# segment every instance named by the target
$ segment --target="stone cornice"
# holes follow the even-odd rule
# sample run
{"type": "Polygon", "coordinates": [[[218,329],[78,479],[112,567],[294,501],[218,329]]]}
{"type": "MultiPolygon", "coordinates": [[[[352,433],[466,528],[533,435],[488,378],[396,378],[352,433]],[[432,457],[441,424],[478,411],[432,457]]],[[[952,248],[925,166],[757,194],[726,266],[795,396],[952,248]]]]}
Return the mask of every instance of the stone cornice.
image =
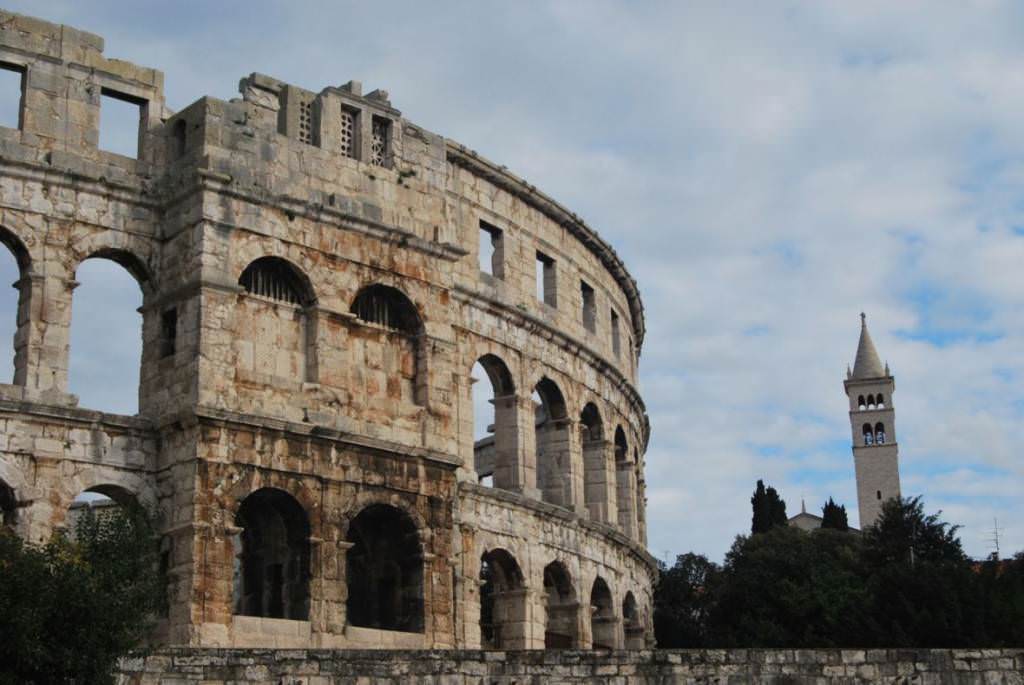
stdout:
{"type": "Polygon", "coordinates": [[[492,183],[536,209],[570,232],[602,262],[626,294],[630,307],[638,355],[643,343],[645,334],[644,309],[637,284],[614,249],[579,217],[523,179],[511,173],[504,167],[495,164],[455,141],[446,140],[446,151],[448,161],[492,183]]]}

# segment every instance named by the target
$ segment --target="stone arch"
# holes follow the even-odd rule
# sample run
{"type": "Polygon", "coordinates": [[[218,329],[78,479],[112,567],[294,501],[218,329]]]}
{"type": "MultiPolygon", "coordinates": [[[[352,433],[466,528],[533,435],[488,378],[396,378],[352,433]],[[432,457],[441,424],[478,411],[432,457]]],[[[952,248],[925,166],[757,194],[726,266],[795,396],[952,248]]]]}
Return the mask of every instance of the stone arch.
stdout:
{"type": "Polygon", "coordinates": [[[369,346],[379,346],[379,354],[383,357],[384,380],[389,392],[401,399],[424,407],[427,403],[428,383],[428,349],[424,320],[419,309],[405,293],[397,288],[379,283],[363,286],[353,298],[350,309],[359,321],[379,327],[386,332],[382,341],[379,337],[359,336],[358,343],[369,346]]]}
{"type": "Polygon", "coordinates": [[[635,537],[637,526],[637,467],[635,456],[631,458],[629,446],[624,429],[619,425],[615,430],[613,443],[616,478],[616,496],[617,512],[616,521],[620,529],[630,538],[635,537]]]}
{"type": "Polygon", "coordinates": [[[614,518],[612,499],[613,475],[605,432],[604,422],[597,406],[594,402],[590,401],[584,405],[579,417],[579,432],[583,458],[584,480],[584,502],[592,520],[608,522],[614,518]]]}
{"type": "Polygon", "coordinates": [[[492,390],[488,393],[478,384],[484,380],[473,377],[472,387],[473,425],[473,444],[474,466],[479,482],[505,489],[512,489],[521,484],[517,469],[519,437],[518,432],[519,416],[515,385],[509,368],[501,358],[492,353],[486,353],[478,358],[473,367],[472,375],[478,367],[482,369],[492,390]],[[482,411],[482,399],[489,396],[493,421],[488,422],[482,411]]]}
{"type": "Polygon", "coordinates": [[[881,445],[886,443],[886,433],[884,423],[880,422],[877,422],[874,427],[875,439],[875,444],[881,445]]]}
{"type": "MultiPolygon", "coordinates": [[[[244,500],[252,493],[262,489],[280,490],[296,500],[307,516],[310,526],[310,536],[315,538],[321,535],[320,497],[318,492],[312,491],[304,481],[291,475],[275,471],[264,471],[246,466],[244,474],[229,487],[221,499],[226,520],[231,520],[237,516],[244,500]]],[[[229,477],[221,480],[228,481],[229,477]]]]}
{"type": "Polygon", "coordinates": [[[569,427],[569,418],[566,400],[559,386],[546,375],[534,387],[534,400],[535,404],[534,427],[536,458],[537,484],[543,500],[550,503],[569,508],[573,506],[572,472],[569,427]]]}
{"type": "Polygon", "coordinates": [[[378,629],[420,633],[424,631],[424,555],[419,533],[411,517],[402,509],[386,504],[371,504],[360,511],[347,525],[346,541],[350,546],[346,552],[347,614],[348,625],[378,629]]]}
{"type": "Polygon", "coordinates": [[[288,493],[277,488],[265,487],[252,492],[240,502],[234,520],[235,526],[242,530],[233,536],[236,559],[233,585],[234,613],[239,615],[304,620],[309,619],[311,553],[309,516],[300,503],[288,493]]]}
{"type": "Polygon", "coordinates": [[[578,628],[578,604],[571,574],[565,564],[556,559],[544,567],[543,574],[545,605],[545,649],[569,649],[577,647],[579,643],[578,628]]]}
{"type": "Polygon", "coordinates": [[[643,620],[640,614],[635,597],[632,591],[627,591],[623,599],[622,606],[623,642],[625,648],[631,650],[643,649],[645,645],[644,634],[645,630],[643,620]]]}
{"type": "Polygon", "coordinates": [[[116,263],[126,270],[136,281],[146,300],[157,292],[157,280],[153,265],[156,261],[153,245],[148,241],[126,233],[104,230],[84,237],[71,244],[69,257],[71,261],[68,270],[69,274],[75,274],[83,262],[90,259],[105,259],[116,263]]]}
{"type": "Polygon", "coordinates": [[[507,549],[495,548],[481,554],[480,575],[480,616],[481,648],[486,649],[523,649],[526,645],[527,631],[526,592],[523,574],[515,557],[507,549]]]}
{"type": "Polygon", "coordinates": [[[607,583],[602,577],[597,576],[592,585],[590,595],[590,616],[592,648],[612,650],[616,648],[617,620],[611,591],[607,583]]]}
{"type": "Polygon", "coordinates": [[[248,263],[239,276],[238,282],[247,292],[305,307],[316,303],[317,297],[312,281],[302,269],[290,261],[279,256],[262,256],[248,263]]]}

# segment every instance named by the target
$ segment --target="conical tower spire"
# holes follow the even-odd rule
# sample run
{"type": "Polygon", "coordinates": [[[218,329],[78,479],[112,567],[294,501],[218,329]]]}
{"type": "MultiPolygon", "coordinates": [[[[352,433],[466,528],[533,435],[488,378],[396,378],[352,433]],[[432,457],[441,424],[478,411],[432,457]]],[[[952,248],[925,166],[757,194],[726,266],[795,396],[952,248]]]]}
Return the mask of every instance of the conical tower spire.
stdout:
{"type": "Polygon", "coordinates": [[[851,378],[856,379],[884,378],[888,375],[884,369],[876,349],[866,326],[866,315],[862,312],[860,316],[862,325],[859,342],[851,378]]]}

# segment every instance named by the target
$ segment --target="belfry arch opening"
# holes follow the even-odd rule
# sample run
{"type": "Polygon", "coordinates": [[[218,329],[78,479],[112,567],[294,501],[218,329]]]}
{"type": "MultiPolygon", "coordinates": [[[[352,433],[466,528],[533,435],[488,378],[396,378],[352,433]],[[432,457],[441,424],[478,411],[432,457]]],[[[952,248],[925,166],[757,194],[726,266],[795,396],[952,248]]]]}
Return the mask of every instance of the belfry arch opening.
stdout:
{"type": "Polygon", "coordinates": [[[423,554],[417,529],[411,518],[402,510],[386,504],[374,504],[362,510],[350,523],[346,540],[352,545],[347,552],[346,573],[348,595],[347,602],[347,622],[353,626],[407,632],[424,632],[423,554]]]}
{"type": "Polygon", "coordinates": [[[572,507],[572,494],[569,434],[567,409],[564,397],[558,386],[546,376],[538,382],[534,389],[533,398],[535,406],[534,426],[535,433],[537,485],[544,501],[564,507],[572,507]]]}
{"type": "Polygon", "coordinates": [[[82,262],[75,272],[75,285],[73,294],[68,365],[69,391],[79,397],[79,407],[124,415],[137,415],[139,404],[139,382],[143,349],[142,318],[139,310],[143,303],[143,289],[146,279],[144,269],[135,257],[121,252],[96,253],[82,262]]]}
{"type": "Polygon", "coordinates": [[[505,549],[494,549],[483,554],[481,558],[480,577],[480,618],[481,648],[486,649],[523,649],[526,645],[527,616],[526,609],[526,594],[522,573],[516,559],[505,549]]]}
{"type": "Polygon", "coordinates": [[[578,645],[578,604],[570,575],[564,564],[557,560],[548,564],[544,569],[543,576],[545,599],[545,649],[572,649],[578,645]]]}
{"type": "Polygon", "coordinates": [[[518,440],[517,431],[517,409],[515,389],[510,372],[502,360],[490,353],[481,357],[474,365],[471,372],[471,385],[473,412],[473,437],[474,467],[480,484],[507,489],[515,487],[517,480],[514,472],[518,440]]]}
{"type": "Polygon", "coordinates": [[[862,426],[863,444],[866,446],[870,446],[874,444],[874,432],[871,425],[866,423],[862,426]]]}
{"type": "Polygon", "coordinates": [[[355,344],[365,346],[368,357],[382,357],[380,368],[369,371],[380,375],[379,384],[391,399],[425,406],[427,397],[426,346],[423,321],[417,308],[405,294],[396,288],[380,284],[372,284],[360,290],[352,302],[351,312],[360,321],[373,326],[357,331],[349,339],[355,344]]]}
{"type": "Polygon", "coordinates": [[[886,435],[884,423],[878,422],[875,425],[874,433],[875,431],[875,444],[881,445],[886,443],[886,435]]]}
{"type": "Polygon", "coordinates": [[[595,580],[590,593],[590,607],[592,648],[610,650],[615,649],[616,644],[617,623],[614,604],[610,590],[606,582],[598,576],[595,580]]]}
{"type": "Polygon", "coordinates": [[[310,525],[306,512],[296,499],[286,492],[272,488],[262,488],[248,495],[242,502],[235,517],[234,525],[242,530],[235,536],[234,613],[239,615],[298,620],[307,620],[309,616],[310,594],[310,525]]]}

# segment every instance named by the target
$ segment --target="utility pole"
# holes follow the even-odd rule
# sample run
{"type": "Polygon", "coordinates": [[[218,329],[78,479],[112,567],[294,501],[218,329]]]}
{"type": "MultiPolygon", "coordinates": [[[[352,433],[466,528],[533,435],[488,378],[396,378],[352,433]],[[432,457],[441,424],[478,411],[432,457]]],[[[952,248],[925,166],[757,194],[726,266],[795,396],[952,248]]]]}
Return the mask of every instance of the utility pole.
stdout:
{"type": "Polygon", "coordinates": [[[999,536],[1000,530],[997,517],[993,517],[993,524],[992,537],[987,540],[993,544],[995,550],[994,555],[994,560],[998,561],[1000,558],[1000,549],[999,536]]]}

